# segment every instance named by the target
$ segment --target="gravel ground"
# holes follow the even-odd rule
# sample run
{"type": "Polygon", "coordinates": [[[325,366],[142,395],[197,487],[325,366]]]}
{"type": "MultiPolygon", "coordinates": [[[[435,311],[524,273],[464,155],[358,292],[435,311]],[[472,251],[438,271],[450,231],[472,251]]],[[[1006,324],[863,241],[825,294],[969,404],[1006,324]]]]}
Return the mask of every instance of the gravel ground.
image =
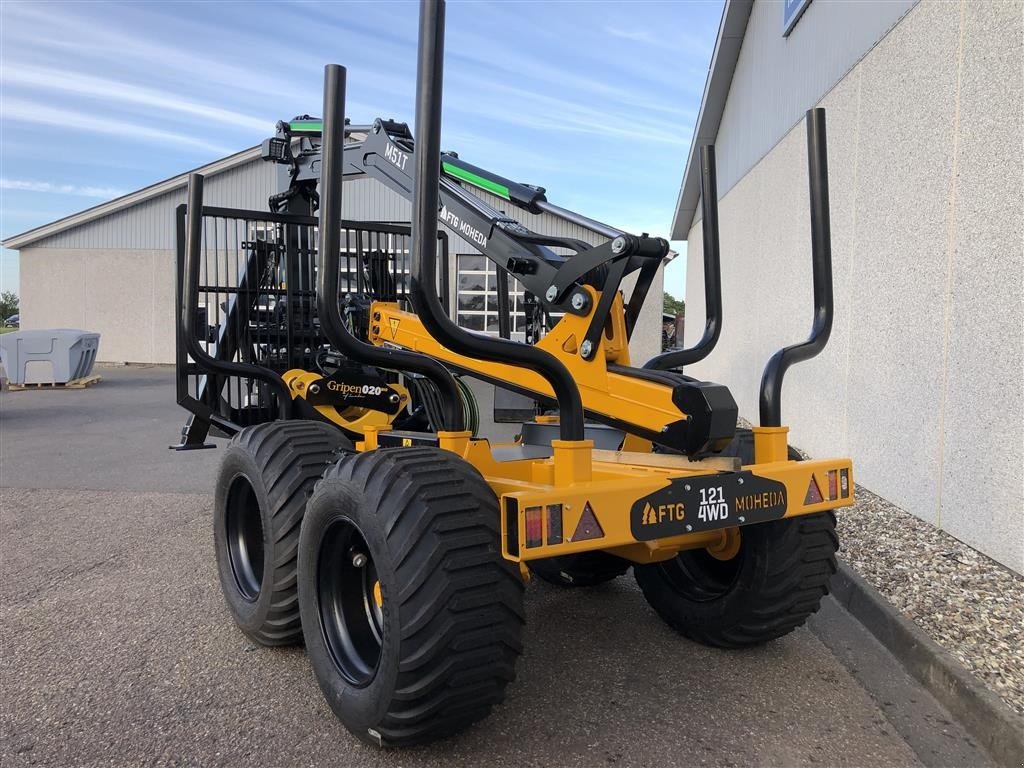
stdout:
{"type": "Polygon", "coordinates": [[[1024,710],[1024,579],[930,524],[915,517],[859,486],[856,505],[837,514],[842,557],[882,594],[1022,715],[1024,710]]]}

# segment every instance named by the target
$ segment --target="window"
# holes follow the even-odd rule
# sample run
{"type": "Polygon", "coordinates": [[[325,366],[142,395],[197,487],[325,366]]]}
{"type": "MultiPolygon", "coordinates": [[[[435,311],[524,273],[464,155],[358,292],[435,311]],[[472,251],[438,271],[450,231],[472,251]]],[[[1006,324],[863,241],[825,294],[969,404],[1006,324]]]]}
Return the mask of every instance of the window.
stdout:
{"type": "MultiPolygon", "coordinates": [[[[498,308],[496,266],[490,260],[481,255],[459,254],[457,258],[457,323],[463,328],[498,336],[498,308]]],[[[523,286],[516,280],[510,279],[510,321],[511,339],[521,342],[525,340],[525,319],[523,303],[524,299],[523,286]]]]}

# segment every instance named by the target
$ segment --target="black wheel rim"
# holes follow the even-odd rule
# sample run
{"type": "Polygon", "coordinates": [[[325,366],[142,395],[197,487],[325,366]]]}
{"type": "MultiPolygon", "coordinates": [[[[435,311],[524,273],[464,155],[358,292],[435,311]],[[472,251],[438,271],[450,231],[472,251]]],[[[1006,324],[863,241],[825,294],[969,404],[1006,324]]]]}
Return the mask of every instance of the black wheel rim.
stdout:
{"type": "Polygon", "coordinates": [[[708,602],[722,597],[734,588],[744,561],[744,546],[741,541],[740,549],[736,556],[728,560],[719,560],[703,549],[692,550],[680,552],[676,557],[661,566],[664,574],[675,591],[690,600],[701,602],[708,602]]]}
{"type": "Polygon", "coordinates": [[[337,670],[349,684],[360,687],[367,685],[374,677],[380,658],[383,633],[383,611],[376,598],[375,590],[378,580],[377,570],[364,538],[357,527],[349,519],[340,519],[330,523],[321,542],[317,565],[320,622],[324,641],[337,670]]]}
{"type": "Polygon", "coordinates": [[[228,495],[225,525],[228,555],[235,582],[243,598],[251,602],[257,601],[260,593],[264,571],[264,550],[263,529],[260,510],[254,489],[245,477],[239,476],[231,484],[228,495]]]}

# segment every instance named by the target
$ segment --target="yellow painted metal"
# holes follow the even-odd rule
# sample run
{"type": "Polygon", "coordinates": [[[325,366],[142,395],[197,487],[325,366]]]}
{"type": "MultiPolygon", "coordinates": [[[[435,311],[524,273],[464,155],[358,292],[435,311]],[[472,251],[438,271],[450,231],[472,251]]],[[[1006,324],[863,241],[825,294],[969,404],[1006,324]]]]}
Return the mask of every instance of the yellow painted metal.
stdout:
{"type": "Polygon", "coordinates": [[[380,430],[377,426],[368,425],[363,428],[364,439],[357,446],[357,450],[363,451],[368,450],[374,450],[378,448],[378,433],[380,430]]]}
{"type": "MultiPolygon", "coordinates": [[[[634,535],[630,512],[635,504],[678,480],[740,471],[739,459],[719,457],[697,461],[681,456],[653,453],[650,441],[629,434],[621,451],[595,451],[592,441],[553,441],[551,458],[496,461],[489,441],[470,438],[467,433],[439,433],[439,445],[458,454],[480,471],[500,501],[503,556],[523,566],[526,561],[595,550],[608,551],[637,563],[659,562],[687,549],[704,548],[721,560],[735,556],[743,533],[735,527],[643,540],[641,531],[634,535]],[[541,515],[543,536],[539,544],[526,548],[526,514],[541,515]],[[561,513],[561,540],[547,541],[551,515],[561,513]]],[[[567,314],[535,345],[556,356],[566,367],[577,384],[585,409],[637,427],[640,432],[659,433],[668,425],[687,418],[672,401],[673,386],[621,374],[609,369],[610,364],[629,365],[629,355],[621,296],[616,296],[609,321],[600,338],[597,352],[589,362],[577,354],[591,319],[567,314]]],[[[852,505],[852,461],[841,458],[801,462],[787,461],[787,428],[754,428],[755,463],[741,469],[786,486],[786,518],[852,505]],[[828,498],[827,491],[819,502],[807,495],[810,484],[828,490],[829,472],[846,472],[848,498],[828,498]]],[[[415,351],[492,380],[509,382],[524,390],[548,397],[554,396],[549,384],[539,374],[521,367],[460,356],[437,342],[427,331],[418,317],[393,303],[375,302],[370,309],[375,318],[368,337],[377,346],[391,345],[415,351]]],[[[766,493],[736,497],[736,512],[754,511],[777,503],[766,493]]],[[[364,429],[360,450],[377,448],[377,427],[364,429]]],[[[692,514],[681,503],[671,505],[675,515],[692,514]]],[[[591,287],[585,287],[595,307],[601,295],[591,287]]],[[[556,417],[540,417],[538,423],[555,423],[556,417]]]]}
{"type": "Polygon", "coordinates": [[[706,548],[709,554],[716,559],[723,561],[730,560],[738,554],[741,542],[741,537],[740,528],[733,528],[723,529],[720,533],[722,534],[721,539],[713,544],[709,544],[706,548]]]}
{"type": "MultiPolygon", "coordinates": [[[[630,511],[634,503],[667,486],[673,478],[719,474],[714,472],[616,464],[594,461],[591,481],[566,486],[524,481],[491,475],[484,471],[484,475],[502,501],[503,528],[507,537],[507,517],[513,509],[517,511],[518,542],[525,542],[525,510],[535,506],[544,510],[544,530],[547,525],[548,507],[562,504],[562,526],[566,536],[563,542],[505,552],[513,560],[529,560],[598,549],[611,550],[637,562],[652,562],[681,549],[712,546],[727,556],[732,545],[728,542],[722,543],[720,532],[709,538],[705,532],[640,543],[644,549],[639,549],[631,528],[630,511]],[[588,504],[604,533],[599,539],[572,541],[571,536],[588,504]]],[[[804,503],[812,476],[819,488],[828,489],[827,472],[846,470],[852,487],[852,463],[847,458],[800,462],[777,462],[765,465],[750,465],[744,468],[756,475],[785,484],[788,503],[785,517],[793,517],[852,505],[852,497],[831,499],[826,495],[821,502],[804,503]]],[[[768,500],[753,495],[739,499],[752,510],[768,504],[768,500]]],[[[534,463],[545,464],[550,459],[534,463]]]]}
{"type": "Polygon", "coordinates": [[[636,563],[645,564],[669,560],[681,551],[714,547],[719,546],[725,537],[725,531],[710,531],[650,541],[638,542],[633,544],[609,549],[609,553],[636,563]]]}
{"type": "Polygon", "coordinates": [[[594,444],[592,440],[566,441],[557,439],[552,441],[554,468],[554,485],[561,487],[579,483],[589,483],[592,478],[592,453],[594,444]]]}
{"type": "MultiPolygon", "coordinates": [[[[312,407],[326,419],[351,432],[359,434],[369,427],[389,428],[395,417],[382,412],[360,407],[351,407],[340,410],[330,405],[316,405],[312,407]]],[[[324,378],[321,374],[300,369],[292,369],[281,375],[290,392],[293,399],[306,399],[311,387],[318,384],[324,378]]],[[[399,394],[403,406],[409,403],[409,391],[400,384],[390,384],[399,394]]]]}
{"type": "Polygon", "coordinates": [[[622,451],[633,452],[640,452],[650,454],[653,450],[653,444],[651,441],[632,434],[626,434],[622,446],[622,451]]]}
{"type": "MultiPolygon", "coordinates": [[[[597,353],[588,362],[576,352],[586,333],[590,318],[567,314],[535,345],[553,354],[567,367],[577,384],[585,408],[653,433],[660,433],[666,425],[688,419],[672,401],[673,387],[660,382],[628,376],[609,370],[609,364],[629,365],[629,355],[621,296],[616,296],[610,315],[611,320],[600,337],[597,353]]],[[[370,327],[369,340],[378,346],[393,345],[418,352],[497,381],[508,381],[525,390],[549,397],[554,395],[547,381],[534,371],[508,364],[491,362],[459,355],[443,346],[432,337],[415,314],[403,311],[395,303],[373,302],[370,314],[380,317],[370,327]]],[[[592,298],[592,306],[596,306],[600,296],[592,287],[584,286],[592,298]]]]}
{"type": "MultiPolygon", "coordinates": [[[[501,502],[503,554],[516,562],[602,549],[639,563],[662,561],[685,549],[706,548],[718,557],[732,557],[739,539],[735,528],[698,532],[642,542],[633,536],[630,515],[634,503],[669,485],[673,479],[713,475],[735,470],[680,459],[675,465],[651,464],[652,454],[618,452],[617,461],[600,461],[586,440],[579,443],[555,441],[553,458],[495,461],[490,443],[484,439],[471,439],[463,433],[446,433],[440,441],[479,470],[501,502]],[[510,523],[520,543],[526,542],[525,513],[528,508],[541,508],[546,532],[551,509],[561,504],[563,542],[532,547],[510,548],[508,537],[510,523]],[[574,541],[573,537],[588,506],[601,528],[600,537],[574,541]]],[[[785,485],[788,505],[785,517],[793,517],[852,505],[853,477],[851,460],[839,458],[799,462],[784,461],[744,466],[744,471],[785,485]],[[828,499],[828,473],[847,470],[849,497],[828,499]],[[825,494],[821,502],[805,503],[811,479],[825,494]]],[[[770,500],[753,495],[737,500],[751,510],[770,505],[770,500]]],[[[376,445],[376,431],[367,431],[360,446],[376,445]]]]}
{"type": "Polygon", "coordinates": [[[755,464],[762,464],[788,460],[788,427],[782,426],[780,427],[753,427],[755,455],[755,464]]]}

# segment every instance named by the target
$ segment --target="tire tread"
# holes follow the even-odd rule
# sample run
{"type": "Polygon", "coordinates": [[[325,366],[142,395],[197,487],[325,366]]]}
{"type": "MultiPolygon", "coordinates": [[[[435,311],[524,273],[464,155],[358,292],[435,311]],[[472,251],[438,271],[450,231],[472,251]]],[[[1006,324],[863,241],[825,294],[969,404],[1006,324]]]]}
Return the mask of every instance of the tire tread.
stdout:
{"type": "Polygon", "coordinates": [[[351,443],[338,428],[325,423],[306,420],[268,422],[243,429],[234,436],[228,446],[249,454],[260,473],[270,505],[272,529],[268,538],[274,548],[275,558],[271,584],[263,586],[271,590],[270,604],[260,627],[245,632],[255,641],[268,647],[300,643],[302,639],[296,577],[299,534],[307,498],[326,469],[337,460],[339,450],[351,450],[351,443]]]}
{"type": "Polygon", "coordinates": [[[389,706],[377,729],[386,745],[423,743],[457,732],[483,718],[504,698],[504,689],[515,676],[515,663],[522,650],[523,583],[513,566],[501,557],[498,506],[493,492],[476,470],[456,455],[434,448],[409,447],[371,451],[345,458],[327,470],[323,481],[339,480],[355,488],[375,504],[381,519],[379,524],[395,566],[397,588],[394,595],[401,618],[400,654],[396,684],[389,706]]]}

